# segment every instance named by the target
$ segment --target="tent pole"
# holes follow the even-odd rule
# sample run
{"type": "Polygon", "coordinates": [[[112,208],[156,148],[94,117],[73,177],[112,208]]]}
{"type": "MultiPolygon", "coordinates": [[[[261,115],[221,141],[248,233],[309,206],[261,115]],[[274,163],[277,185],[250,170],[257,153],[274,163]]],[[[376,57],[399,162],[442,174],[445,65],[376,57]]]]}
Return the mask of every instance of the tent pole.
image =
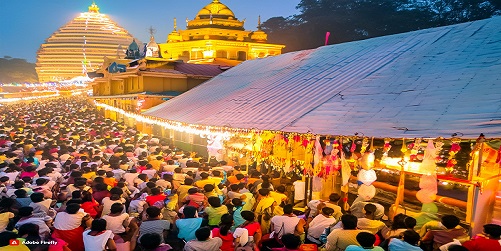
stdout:
{"type": "Polygon", "coordinates": [[[405,185],[405,173],[402,165],[401,169],[400,174],[399,184],[397,188],[396,197],[395,202],[393,206],[393,212],[390,211],[391,215],[390,216],[391,221],[393,218],[397,213],[400,205],[403,201],[404,197],[405,185]]]}

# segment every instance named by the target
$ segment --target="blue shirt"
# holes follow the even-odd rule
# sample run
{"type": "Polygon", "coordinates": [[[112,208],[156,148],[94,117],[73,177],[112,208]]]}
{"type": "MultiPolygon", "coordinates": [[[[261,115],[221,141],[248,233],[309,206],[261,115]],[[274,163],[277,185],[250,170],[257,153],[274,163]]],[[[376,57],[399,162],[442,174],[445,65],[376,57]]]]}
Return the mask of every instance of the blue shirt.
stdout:
{"type": "Polygon", "coordinates": [[[190,218],[186,219],[179,219],[175,222],[177,227],[179,231],[178,236],[178,238],[183,239],[186,241],[194,240],[196,239],[195,232],[195,231],[201,227],[203,219],[201,218],[190,218]]]}
{"type": "Polygon", "coordinates": [[[242,209],[244,207],[240,206],[235,208],[233,216],[234,224],[232,228],[233,231],[235,229],[244,223],[245,221],[241,215],[242,209]]]}
{"type": "Polygon", "coordinates": [[[382,247],[376,246],[372,248],[364,248],[360,246],[353,245],[349,245],[345,250],[346,251],[384,251],[384,249],[382,247]]]}
{"type": "Polygon", "coordinates": [[[388,246],[390,251],[422,251],[422,249],[420,247],[416,246],[414,246],[402,240],[396,238],[392,238],[388,246]]]}

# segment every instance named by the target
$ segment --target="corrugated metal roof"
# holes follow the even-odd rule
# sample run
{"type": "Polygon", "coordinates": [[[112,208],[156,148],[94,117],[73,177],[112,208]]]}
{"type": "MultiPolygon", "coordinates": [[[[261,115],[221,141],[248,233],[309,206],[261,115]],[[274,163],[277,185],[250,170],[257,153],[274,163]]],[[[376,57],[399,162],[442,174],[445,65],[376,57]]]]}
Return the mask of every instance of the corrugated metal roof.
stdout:
{"type": "Polygon", "coordinates": [[[221,74],[209,81],[163,104],[148,110],[145,114],[171,120],[195,124],[282,131],[331,135],[352,135],[356,132],[363,132],[366,136],[385,137],[448,137],[458,131],[466,137],[475,138],[482,132],[488,137],[501,137],[501,29],[501,16],[479,21],[400,34],[294,52],[270,58],[247,61],[221,74]]]}
{"type": "Polygon", "coordinates": [[[191,75],[204,76],[212,77],[216,76],[221,73],[227,68],[223,69],[218,65],[206,65],[200,64],[180,63],[176,63],[174,67],[175,70],[183,73],[191,75]]]}

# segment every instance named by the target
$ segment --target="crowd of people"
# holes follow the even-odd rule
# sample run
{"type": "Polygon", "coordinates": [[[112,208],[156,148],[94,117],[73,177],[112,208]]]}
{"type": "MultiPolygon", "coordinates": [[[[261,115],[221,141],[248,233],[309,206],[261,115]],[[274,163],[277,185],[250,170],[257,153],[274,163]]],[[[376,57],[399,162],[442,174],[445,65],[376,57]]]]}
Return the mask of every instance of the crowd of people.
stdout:
{"type": "Polygon", "coordinates": [[[470,238],[456,215],[444,215],[440,220],[417,225],[416,219],[400,213],[387,222],[384,207],[375,202],[355,200],[350,208],[345,208],[339,194],[333,193],[325,200],[309,200],[306,212],[295,211],[293,198],[286,186],[276,176],[254,170],[242,171],[238,165],[231,165],[213,158],[206,159],[193,153],[180,150],[167,139],[142,134],[134,129],[103,117],[90,102],[82,98],[61,98],[0,106],[0,250],[75,251],[129,250],[160,251],[174,250],[197,251],[251,251],[264,250],[287,251],[303,250],[352,251],[367,250],[412,251],[445,250],[494,251],[501,250],[501,225],[485,224],[483,233],[470,238]]]}

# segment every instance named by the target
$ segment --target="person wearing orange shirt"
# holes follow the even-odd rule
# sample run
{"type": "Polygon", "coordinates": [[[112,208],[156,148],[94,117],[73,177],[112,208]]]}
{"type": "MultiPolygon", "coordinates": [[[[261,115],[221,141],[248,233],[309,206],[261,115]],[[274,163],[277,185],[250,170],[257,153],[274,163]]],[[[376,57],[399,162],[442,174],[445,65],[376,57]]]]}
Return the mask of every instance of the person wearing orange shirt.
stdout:
{"type": "Polygon", "coordinates": [[[244,175],[239,173],[234,176],[229,176],[228,178],[228,182],[231,184],[238,184],[242,182],[243,182],[244,176],[244,175]]]}
{"type": "Polygon", "coordinates": [[[114,173],[110,171],[106,173],[106,177],[104,179],[104,183],[113,188],[114,187],[116,186],[118,182],[116,180],[114,177],[114,173]]]}

